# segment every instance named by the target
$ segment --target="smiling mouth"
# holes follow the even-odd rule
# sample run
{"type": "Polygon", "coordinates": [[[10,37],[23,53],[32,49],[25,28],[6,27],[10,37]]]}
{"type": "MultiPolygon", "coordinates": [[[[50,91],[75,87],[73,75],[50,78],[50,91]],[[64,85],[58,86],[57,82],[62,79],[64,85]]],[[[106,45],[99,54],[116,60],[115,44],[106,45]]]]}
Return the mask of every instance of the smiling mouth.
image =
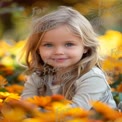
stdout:
{"type": "Polygon", "coordinates": [[[56,58],[58,59],[53,59],[53,61],[59,62],[67,60],[67,58],[56,58]]]}

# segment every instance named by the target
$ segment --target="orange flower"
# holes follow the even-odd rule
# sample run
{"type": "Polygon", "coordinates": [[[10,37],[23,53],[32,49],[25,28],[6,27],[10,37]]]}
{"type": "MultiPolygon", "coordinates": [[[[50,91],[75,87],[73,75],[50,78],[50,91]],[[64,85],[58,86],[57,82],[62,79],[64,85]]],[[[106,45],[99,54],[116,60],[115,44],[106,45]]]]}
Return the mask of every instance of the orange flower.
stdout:
{"type": "Polygon", "coordinates": [[[116,89],[116,91],[121,92],[122,92],[122,83],[118,85],[116,89]]]}
{"type": "Polygon", "coordinates": [[[57,94],[58,95],[53,95],[51,96],[52,100],[57,101],[64,100],[64,96],[57,94]]]}
{"type": "Polygon", "coordinates": [[[114,120],[120,117],[122,117],[122,113],[119,112],[113,109],[107,105],[99,101],[95,102],[92,102],[93,106],[94,109],[98,112],[102,114],[104,118],[105,117],[106,119],[113,120],[114,120]]]}
{"type": "Polygon", "coordinates": [[[0,65],[0,71],[2,72],[4,76],[8,75],[12,75],[14,71],[14,67],[8,66],[7,67],[3,65],[0,65]]]}
{"type": "Polygon", "coordinates": [[[72,102],[64,98],[64,96],[59,94],[56,94],[51,96],[52,100],[52,102],[53,102],[57,101],[58,103],[58,101],[63,103],[66,104],[72,103],[72,102]]]}
{"type": "Polygon", "coordinates": [[[67,109],[66,114],[65,112],[65,116],[69,116],[78,117],[87,117],[88,115],[88,111],[85,110],[80,108],[81,107],[77,108],[71,108],[67,109]]]}
{"type": "MultiPolygon", "coordinates": [[[[117,80],[115,79],[119,77],[117,76],[122,73],[122,66],[121,68],[122,64],[122,60],[116,59],[111,57],[107,57],[102,63],[102,68],[109,74],[107,75],[111,75],[109,76],[113,78],[113,81],[117,80]]],[[[109,78],[109,80],[110,80],[110,79],[109,78]]]]}
{"type": "Polygon", "coordinates": [[[22,74],[20,74],[17,78],[18,81],[26,81],[26,76],[22,74]]]}
{"type": "Polygon", "coordinates": [[[41,97],[37,96],[32,97],[34,98],[29,98],[26,100],[38,106],[43,107],[44,107],[50,103],[51,101],[52,100],[50,96],[45,96],[47,97],[39,96],[41,97]]]}
{"type": "Polygon", "coordinates": [[[5,87],[8,92],[12,93],[16,93],[20,94],[23,90],[24,87],[20,85],[14,84],[10,86],[7,86],[5,87]]]}
{"type": "MultiPolygon", "coordinates": [[[[9,115],[9,110],[10,111],[16,113],[14,112],[19,112],[17,115],[21,114],[21,110],[24,114],[24,118],[23,118],[23,114],[16,118],[21,118],[24,119],[28,116],[33,117],[31,118],[37,117],[41,117],[41,113],[42,114],[38,109],[36,105],[35,107],[35,105],[24,100],[9,99],[9,101],[6,101],[3,106],[5,106],[1,109],[3,109],[2,112],[3,110],[5,115],[8,110],[8,115],[7,113],[8,116],[5,117],[8,117],[9,115]],[[7,111],[6,109],[7,107],[7,111]],[[19,111],[20,109],[20,113],[19,111]]],[[[20,121],[14,121],[17,122],[22,122],[22,120],[20,121]]],[[[13,114],[11,115],[10,113],[10,116],[12,116],[11,118],[13,117],[13,114]]],[[[13,120],[12,122],[14,122],[13,120]]]]}
{"type": "Polygon", "coordinates": [[[3,99],[0,99],[0,110],[1,110],[3,103],[3,99]]]}

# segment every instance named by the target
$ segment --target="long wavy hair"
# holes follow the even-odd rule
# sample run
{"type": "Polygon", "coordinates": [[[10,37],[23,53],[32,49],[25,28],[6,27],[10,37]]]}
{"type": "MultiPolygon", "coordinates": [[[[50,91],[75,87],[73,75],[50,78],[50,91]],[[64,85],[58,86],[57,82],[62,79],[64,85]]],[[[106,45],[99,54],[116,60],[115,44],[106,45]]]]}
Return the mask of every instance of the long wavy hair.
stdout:
{"type": "MultiPolygon", "coordinates": [[[[89,21],[82,15],[76,10],[72,9],[74,8],[64,6],[60,6],[57,10],[53,11],[52,12],[45,15],[44,16],[33,19],[32,24],[32,31],[30,35],[24,48],[24,49],[26,56],[26,62],[28,67],[27,71],[31,72],[29,73],[37,72],[41,72],[39,73],[40,75],[38,76],[44,76],[45,73],[48,74],[49,69],[45,72],[44,64],[45,66],[45,64],[41,58],[39,52],[38,54],[38,49],[41,43],[41,41],[46,32],[50,30],[59,27],[57,26],[65,25],[77,36],[81,38],[83,45],[88,49],[87,53],[85,53],[81,59],[77,64],[66,68],[67,69],[62,69],[59,74],[60,74],[58,78],[61,81],[63,81],[63,84],[60,91],[60,94],[64,95],[67,99],[72,99],[72,98],[75,93],[75,85],[74,85],[77,79],[83,75],[85,73],[89,71],[92,67],[96,66],[100,67],[100,63],[101,57],[100,57],[98,52],[99,46],[99,42],[97,36],[97,35],[94,31],[89,21]],[[64,78],[65,75],[66,77],[66,74],[70,74],[70,76],[64,78]]],[[[47,65],[47,66],[50,70],[52,67],[47,65]]],[[[54,72],[51,74],[55,74],[55,71],[53,70],[54,72]]]]}

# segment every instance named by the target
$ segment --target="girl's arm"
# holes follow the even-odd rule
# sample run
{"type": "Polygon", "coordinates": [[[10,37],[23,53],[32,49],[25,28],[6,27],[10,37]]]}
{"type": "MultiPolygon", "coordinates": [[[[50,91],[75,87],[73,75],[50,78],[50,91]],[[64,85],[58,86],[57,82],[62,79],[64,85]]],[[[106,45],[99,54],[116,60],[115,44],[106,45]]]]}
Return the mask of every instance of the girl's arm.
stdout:
{"type": "Polygon", "coordinates": [[[25,99],[31,97],[39,95],[38,94],[38,88],[41,84],[40,79],[35,73],[33,74],[27,78],[27,80],[24,85],[24,89],[22,95],[21,94],[22,99],[25,99]]]}
{"type": "Polygon", "coordinates": [[[91,77],[84,79],[86,80],[80,81],[80,78],[76,85],[76,93],[73,98],[72,100],[73,102],[72,107],[79,107],[89,110],[93,107],[92,106],[90,102],[93,101],[100,101],[105,103],[109,105],[114,108],[116,108],[116,106],[115,101],[114,101],[111,93],[110,88],[107,83],[103,77],[95,76],[91,76],[91,77]]]}

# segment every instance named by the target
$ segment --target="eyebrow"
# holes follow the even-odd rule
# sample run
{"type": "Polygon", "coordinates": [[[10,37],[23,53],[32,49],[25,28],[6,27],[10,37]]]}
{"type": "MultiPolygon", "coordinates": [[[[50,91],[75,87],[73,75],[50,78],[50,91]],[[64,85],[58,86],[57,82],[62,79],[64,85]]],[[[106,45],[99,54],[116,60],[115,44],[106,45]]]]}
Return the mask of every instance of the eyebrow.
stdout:
{"type": "MultiPolygon", "coordinates": [[[[51,41],[44,41],[41,43],[54,43],[51,41]]],[[[66,40],[68,41],[63,41],[66,42],[77,42],[74,40],[66,40]]]]}
{"type": "Polygon", "coordinates": [[[48,42],[48,43],[52,41],[42,41],[43,44],[43,42],[46,43],[48,42]]]}

